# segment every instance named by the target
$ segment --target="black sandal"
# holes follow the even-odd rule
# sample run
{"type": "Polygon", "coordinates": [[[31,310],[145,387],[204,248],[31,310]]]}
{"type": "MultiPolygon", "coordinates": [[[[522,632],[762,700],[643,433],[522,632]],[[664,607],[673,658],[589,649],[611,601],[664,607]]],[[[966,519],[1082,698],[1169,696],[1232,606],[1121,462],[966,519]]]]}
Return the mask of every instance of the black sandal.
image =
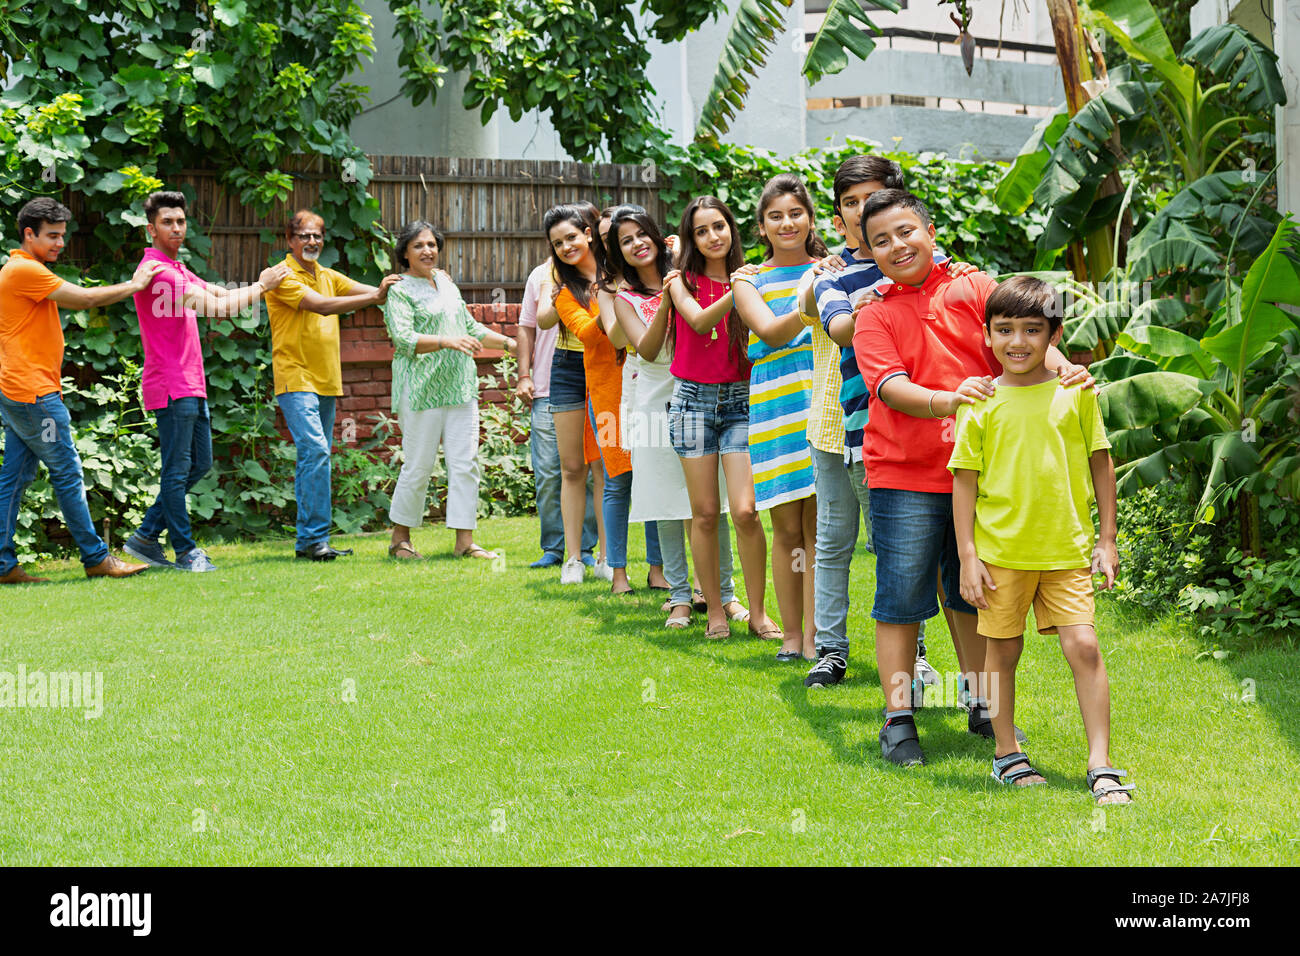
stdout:
{"type": "MultiPolygon", "coordinates": [[[[1105,766],[1088,770],[1086,778],[1089,791],[1096,800],[1113,793],[1130,791],[1135,789],[1135,785],[1120,785],[1120,778],[1127,776],[1127,771],[1105,766]],[[1093,788],[1099,779],[1114,781],[1109,785],[1105,785],[1098,789],[1093,788]]],[[[1133,802],[1130,796],[1127,801],[1112,801],[1112,804],[1133,802]]]]}
{"type": "Polygon", "coordinates": [[[1027,776],[1035,776],[1043,777],[1043,775],[1033,767],[1025,753],[1018,751],[1006,755],[1000,758],[994,757],[993,764],[992,778],[1003,785],[1030,786],[1040,785],[1046,783],[1045,778],[1032,783],[1020,784],[1016,782],[1027,776]],[[1019,764],[1023,766],[1019,769],[1009,769],[1019,764]]]}

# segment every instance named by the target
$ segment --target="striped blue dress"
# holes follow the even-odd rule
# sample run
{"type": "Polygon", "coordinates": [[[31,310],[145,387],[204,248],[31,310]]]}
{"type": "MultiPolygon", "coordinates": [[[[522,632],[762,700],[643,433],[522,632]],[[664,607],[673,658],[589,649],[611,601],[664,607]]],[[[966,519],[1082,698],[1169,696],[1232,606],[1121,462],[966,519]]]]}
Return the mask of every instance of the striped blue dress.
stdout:
{"type": "MultiPolygon", "coordinates": [[[[806,433],[812,398],[814,359],[810,328],[804,327],[786,344],[775,349],[750,332],[748,356],[751,362],[749,443],[757,509],[763,509],[813,496],[815,487],[812,459],[806,433]]],[[[775,316],[782,317],[797,308],[796,291],[800,280],[812,264],[784,267],[763,267],[752,281],[775,316]]]]}

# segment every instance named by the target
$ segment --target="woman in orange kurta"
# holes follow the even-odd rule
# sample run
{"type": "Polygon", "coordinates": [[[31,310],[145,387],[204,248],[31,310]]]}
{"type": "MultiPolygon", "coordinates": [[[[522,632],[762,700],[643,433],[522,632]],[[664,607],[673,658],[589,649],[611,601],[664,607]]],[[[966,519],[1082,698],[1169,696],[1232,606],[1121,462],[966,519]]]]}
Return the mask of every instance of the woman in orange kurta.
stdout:
{"type": "Polygon", "coordinates": [[[599,241],[596,210],[586,204],[563,204],[548,211],[542,222],[552,249],[552,264],[560,287],[549,295],[545,285],[539,298],[538,326],[543,329],[561,321],[561,333],[582,343],[582,375],[585,379],[586,411],[556,411],[554,419],[561,460],[561,508],[569,557],[561,569],[561,583],[581,583],[585,572],[580,559],[580,539],[585,499],[585,461],[601,461],[596,488],[600,511],[607,518],[615,518],[617,527],[612,528],[608,520],[601,522],[602,556],[596,571],[611,581],[614,593],[631,592],[626,575],[626,516],[630,495],[631,455],[619,446],[619,406],[621,402],[621,357],[608,341],[600,322],[595,289],[604,272],[604,250],[599,241]],[[553,298],[553,308],[545,307],[553,298]]]}
{"type": "Polygon", "coordinates": [[[622,399],[622,366],[626,356],[622,349],[616,350],[610,342],[599,319],[599,307],[594,290],[590,291],[587,306],[583,306],[571,289],[565,287],[555,301],[560,323],[583,343],[583,362],[587,385],[589,422],[604,471],[603,491],[601,505],[605,535],[605,559],[613,573],[611,591],[616,594],[632,593],[627,576],[627,531],[631,489],[631,454],[619,445],[620,431],[619,411],[622,399]]]}

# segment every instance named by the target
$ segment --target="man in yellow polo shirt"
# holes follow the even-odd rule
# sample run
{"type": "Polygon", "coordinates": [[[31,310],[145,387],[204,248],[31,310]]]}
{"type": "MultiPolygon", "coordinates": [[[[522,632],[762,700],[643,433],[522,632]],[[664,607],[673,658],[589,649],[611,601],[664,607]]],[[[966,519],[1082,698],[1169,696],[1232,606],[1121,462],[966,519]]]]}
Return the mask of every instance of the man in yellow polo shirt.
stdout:
{"type": "Polygon", "coordinates": [[[338,551],[328,545],[332,522],[330,460],[337,397],[342,396],[339,315],[385,302],[388,288],[402,277],[395,275],[386,276],[378,288],[362,284],[316,262],[324,246],[324,222],[320,216],[306,209],[295,214],[286,228],[288,276],[264,297],[271,327],[274,392],[298,452],[294,486],[297,509],[296,557],[322,562],[353,553],[350,549],[338,551]]]}

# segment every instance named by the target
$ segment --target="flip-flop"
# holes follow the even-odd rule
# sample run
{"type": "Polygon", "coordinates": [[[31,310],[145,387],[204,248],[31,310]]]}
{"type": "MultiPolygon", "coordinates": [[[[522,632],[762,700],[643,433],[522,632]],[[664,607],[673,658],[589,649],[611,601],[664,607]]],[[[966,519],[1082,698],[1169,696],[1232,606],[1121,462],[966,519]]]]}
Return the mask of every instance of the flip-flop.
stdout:
{"type": "Polygon", "coordinates": [[[705,634],[706,638],[712,640],[721,640],[730,636],[730,627],[725,625],[714,625],[707,628],[705,634]]]}
{"type": "Polygon", "coordinates": [[[749,621],[750,617],[750,612],[745,608],[737,600],[733,600],[724,605],[724,611],[727,615],[730,621],[743,623],[749,621]],[[734,606],[739,609],[733,612],[727,609],[734,606]]]}
{"type": "Polygon", "coordinates": [[[389,557],[398,560],[412,560],[423,559],[422,555],[416,552],[409,541],[403,541],[389,546],[388,551],[389,557]]]}
{"type": "Polygon", "coordinates": [[[767,628],[761,631],[758,630],[751,624],[748,629],[749,633],[761,640],[768,640],[781,639],[785,636],[782,628],[776,624],[772,624],[767,628]]]}
{"type": "MultiPolygon", "coordinates": [[[[691,615],[689,614],[685,617],[670,617],[665,620],[665,627],[671,629],[686,629],[691,623],[691,615]]],[[[670,605],[669,610],[676,607],[689,607],[689,605],[670,605]]]]}
{"type": "Polygon", "coordinates": [[[499,556],[495,553],[487,550],[475,544],[463,551],[453,551],[454,555],[459,558],[472,558],[488,560],[494,560],[499,556]]]}

